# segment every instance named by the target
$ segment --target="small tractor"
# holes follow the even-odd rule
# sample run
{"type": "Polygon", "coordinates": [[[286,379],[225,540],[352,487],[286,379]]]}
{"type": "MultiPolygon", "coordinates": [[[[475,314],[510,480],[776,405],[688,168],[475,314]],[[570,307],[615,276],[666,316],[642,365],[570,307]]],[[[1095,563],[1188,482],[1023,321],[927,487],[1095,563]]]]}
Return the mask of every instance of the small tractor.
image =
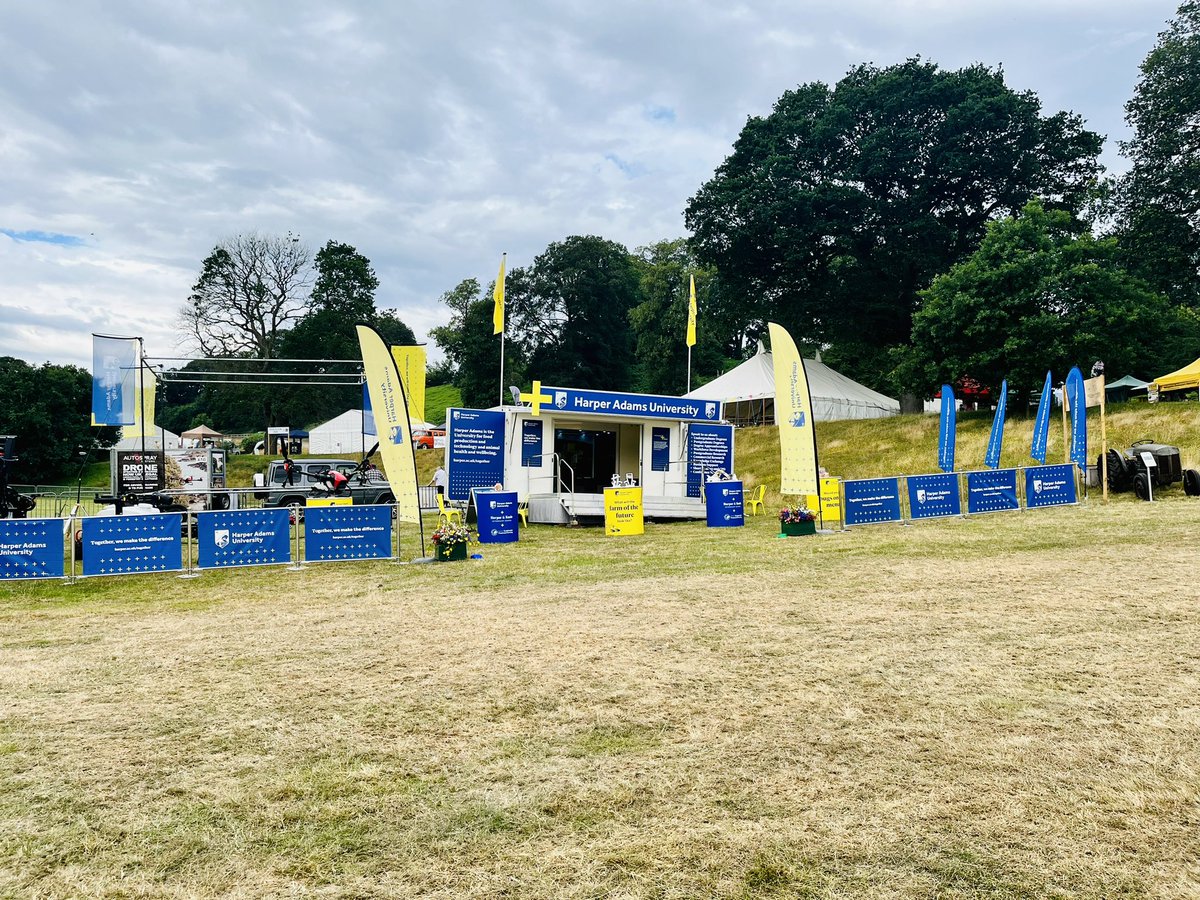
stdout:
{"type": "Polygon", "coordinates": [[[1103,463],[1107,463],[1108,489],[1113,492],[1133,491],[1139,499],[1150,500],[1153,491],[1182,481],[1185,493],[1189,496],[1200,496],[1200,472],[1194,469],[1181,469],[1179,448],[1146,440],[1141,440],[1133,443],[1128,451],[1111,449],[1097,460],[1098,470],[1103,472],[1103,463]]]}

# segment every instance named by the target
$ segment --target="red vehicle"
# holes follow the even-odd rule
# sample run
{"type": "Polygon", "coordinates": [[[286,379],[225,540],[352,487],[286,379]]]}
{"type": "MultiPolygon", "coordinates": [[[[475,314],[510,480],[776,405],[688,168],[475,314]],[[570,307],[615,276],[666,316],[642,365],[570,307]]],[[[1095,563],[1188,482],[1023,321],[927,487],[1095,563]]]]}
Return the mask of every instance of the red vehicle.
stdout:
{"type": "Polygon", "coordinates": [[[413,432],[413,441],[416,449],[433,449],[436,447],[444,447],[446,433],[445,429],[437,428],[432,429],[421,429],[413,432]]]}

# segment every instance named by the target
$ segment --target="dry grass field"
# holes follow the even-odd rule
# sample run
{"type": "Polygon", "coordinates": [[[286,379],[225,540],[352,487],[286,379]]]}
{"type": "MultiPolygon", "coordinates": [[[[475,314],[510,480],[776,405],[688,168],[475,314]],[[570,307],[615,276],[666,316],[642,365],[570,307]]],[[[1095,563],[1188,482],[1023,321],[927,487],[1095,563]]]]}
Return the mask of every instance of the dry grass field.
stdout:
{"type": "Polygon", "coordinates": [[[701,523],[649,525],[645,538],[607,539],[600,530],[531,527],[518,545],[482,548],[483,560],[436,565],[358,564],[208,573],[189,581],[168,575],[0,586],[0,897],[756,897],[1123,898],[1200,896],[1200,504],[1176,491],[1159,504],[1098,504],[780,540],[770,516],[739,530],[706,530],[701,523]]]}

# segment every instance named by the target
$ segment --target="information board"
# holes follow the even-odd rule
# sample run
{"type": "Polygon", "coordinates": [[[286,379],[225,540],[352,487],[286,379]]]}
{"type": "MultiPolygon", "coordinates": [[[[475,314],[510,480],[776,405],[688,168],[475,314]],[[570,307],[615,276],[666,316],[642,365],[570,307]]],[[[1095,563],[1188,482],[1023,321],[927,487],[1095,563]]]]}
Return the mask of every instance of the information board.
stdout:
{"type": "Polygon", "coordinates": [[[901,519],[899,480],[894,477],[843,482],[843,494],[847,526],[898,521],[901,519]]]}
{"type": "Polygon", "coordinates": [[[144,455],[140,451],[114,451],[112,489],[116,496],[151,493],[163,490],[165,482],[164,455],[161,451],[147,451],[144,455]]]}
{"type": "Polygon", "coordinates": [[[701,486],[709,475],[719,468],[728,473],[733,472],[733,426],[726,425],[692,424],[688,429],[687,446],[688,477],[687,484],[687,496],[697,498],[701,497],[701,486]]]}
{"type": "Polygon", "coordinates": [[[37,518],[33,519],[0,519],[0,580],[8,580],[38,578],[61,578],[65,574],[63,533],[65,520],[54,518],[37,518]]]}
{"type": "Polygon", "coordinates": [[[651,471],[669,472],[670,460],[670,428],[654,426],[651,431],[651,471]]]}
{"type": "Polygon", "coordinates": [[[390,558],[392,543],[392,508],[385,505],[333,506],[313,509],[310,504],[305,513],[305,559],[315,561],[325,561],[390,558]]]}
{"type": "Polygon", "coordinates": [[[744,525],[744,498],[742,481],[709,481],[704,485],[705,496],[707,527],[739,527],[744,525]]]}
{"type": "Polygon", "coordinates": [[[961,502],[958,476],[952,472],[907,477],[910,517],[914,519],[932,518],[961,515],[961,502]]]}
{"type": "Polygon", "coordinates": [[[642,487],[610,487],[604,489],[605,507],[605,525],[606,535],[617,536],[644,534],[644,522],[642,492],[642,487]]]}
{"type": "Polygon", "coordinates": [[[507,543],[519,541],[518,497],[516,492],[475,489],[474,494],[474,505],[476,510],[478,539],[480,543],[507,543]]]}
{"type": "Polygon", "coordinates": [[[1016,510],[1020,509],[1017,491],[1017,469],[999,469],[967,473],[968,514],[1016,510]]]}
{"type": "Polygon", "coordinates": [[[1026,493],[1026,508],[1035,508],[1059,505],[1072,504],[1076,502],[1075,468],[1071,463],[1061,465],[1037,466],[1025,470],[1026,493]]]}
{"type": "Polygon", "coordinates": [[[537,467],[542,465],[543,448],[543,422],[539,419],[524,419],[522,423],[521,454],[521,466],[526,467],[537,467]]]}
{"type": "Polygon", "coordinates": [[[490,488],[504,480],[504,443],[505,417],[502,411],[462,409],[449,409],[448,414],[448,484],[446,495],[450,500],[467,501],[473,488],[490,488]]]}

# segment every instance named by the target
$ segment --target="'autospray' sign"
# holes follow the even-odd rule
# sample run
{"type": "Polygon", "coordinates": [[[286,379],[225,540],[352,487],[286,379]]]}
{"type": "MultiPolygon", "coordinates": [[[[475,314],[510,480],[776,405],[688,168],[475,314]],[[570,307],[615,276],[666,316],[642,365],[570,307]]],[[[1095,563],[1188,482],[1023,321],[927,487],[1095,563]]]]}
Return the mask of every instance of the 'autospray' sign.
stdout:
{"type": "Polygon", "coordinates": [[[490,488],[504,480],[504,443],[505,421],[504,412],[466,409],[449,409],[448,414],[448,499],[463,501],[468,499],[472,488],[490,488]]]}

